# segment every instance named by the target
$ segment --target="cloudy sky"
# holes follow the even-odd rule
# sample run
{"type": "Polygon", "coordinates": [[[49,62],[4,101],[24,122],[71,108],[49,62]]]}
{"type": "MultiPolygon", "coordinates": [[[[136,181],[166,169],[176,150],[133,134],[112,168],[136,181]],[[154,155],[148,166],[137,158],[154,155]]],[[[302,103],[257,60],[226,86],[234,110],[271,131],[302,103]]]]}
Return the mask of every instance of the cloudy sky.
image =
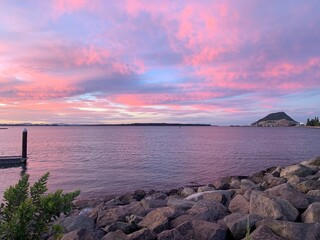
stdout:
{"type": "Polygon", "coordinates": [[[299,122],[320,115],[320,0],[314,0],[239,0],[235,1],[205,0],[194,1],[176,0],[140,0],[46,0],[1,0],[0,5],[0,122],[95,123],[161,122],[206,123],[223,125],[234,124],[249,124],[271,112],[284,111],[299,122]]]}

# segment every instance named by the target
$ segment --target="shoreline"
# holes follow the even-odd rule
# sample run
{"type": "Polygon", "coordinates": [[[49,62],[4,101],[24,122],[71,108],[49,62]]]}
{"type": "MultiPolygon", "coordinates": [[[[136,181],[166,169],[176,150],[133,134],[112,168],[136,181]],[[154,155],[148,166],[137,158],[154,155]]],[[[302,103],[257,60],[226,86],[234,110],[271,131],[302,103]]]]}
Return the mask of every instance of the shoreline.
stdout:
{"type": "Polygon", "coordinates": [[[272,167],[255,173],[249,176],[229,176],[208,184],[199,186],[188,186],[175,189],[146,192],[138,189],[130,193],[109,195],[88,199],[79,199],[75,201],[75,209],[72,214],[59,220],[65,231],[62,239],[77,239],[77,236],[83,235],[90,239],[122,239],[126,240],[141,239],[170,239],[174,240],[185,239],[243,239],[248,231],[247,226],[249,226],[251,239],[320,239],[320,217],[318,213],[320,209],[320,156],[315,158],[285,167],[272,167]]]}

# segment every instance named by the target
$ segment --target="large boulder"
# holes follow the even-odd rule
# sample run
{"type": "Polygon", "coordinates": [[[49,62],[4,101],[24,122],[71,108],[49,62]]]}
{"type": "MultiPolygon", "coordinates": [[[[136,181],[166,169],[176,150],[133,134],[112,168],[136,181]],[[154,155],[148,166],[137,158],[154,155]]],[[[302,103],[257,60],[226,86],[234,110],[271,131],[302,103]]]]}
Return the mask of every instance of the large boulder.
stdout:
{"type": "Polygon", "coordinates": [[[292,240],[307,240],[320,239],[320,225],[317,223],[302,223],[283,221],[267,219],[265,219],[256,223],[256,227],[263,226],[270,228],[275,234],[285,239],[292,240]]]}
{"type": "Polygon", "coordinates": [[[169,227],[169,221],[174,218],[178,216],[178,211],[170,207],[161,207],[163,208],[158,208],[154,210],[149,213],[139,222],[138,226],[141,227],[146,227],[156,233],[159,233],[165,230],[169,227]]]}
{"type": "Polygon", "coordinates": [[[230,211],[230,212],[234,213],[234,212],[249,213],[249,203],[242,195],[238,194],[231,200],[228,207],[230,211]]]}
{"type": "Polygon", "coordinates": [[[312,190],[308,191],[308,193],[306,194],[316,196],[320,196],[320,189],[316,189],[318,190],[312,190]]]}
{"type": "Polygon", "coordinates": [[[261,218],[260,216],[254,215],[244,214],[237,212],[226,216],[223,220],[228,227],[234,239],[242,239],[246,234],[248,226],[250,229],[254,227],[256,222],[262,219],[261,218]]]}
{"type": "Polygon", "coordinates": [[[268,193],[275,196],[279,196],[284,199],[290,202],[295,208],[300,209],[305,209],[308,207],[309,203],[307,197],[289,184],[286,183],[266,190],[265,193],[268,193]]]}
{"type": "Polygon", "coordinates": [[[61,239],[62,240],[95,240],[95,238],[93,232],[86,229],[77,229],[75,230],[63,235],[61,239]]]}
{"type": "Polygon", "coordinates": [[[256,214],[262,217],[263,218],[269,218],[273,219],[291,221],[295,221],[299,214],[298,210],[289,202],[287,200],[279,198],[280,197],[271,196],[260,192],[254,191],[251,193],[250,204],[250,214],[256,214]]]}
{"type": "Polygon", "coordinates": [[[93,219],[90,218],[83,215],[79,215],[77,216],[70,216],[63,219],[60,224],[66,231],[66,232],[70,232],[75,230],[78,229],[85,229],[91,231],[95,230],[94,229],[94,223],[93,219]]]}
{"type": "Polygon", "coordinates": [[[191,239],[198,240],[221,240],[226,238],[227,230],[223,228],[218,224],[217,223],[213,223],[201,220],[194,220],[193,222],[192,220],[194,238],[191,239]]]}
{"type": "Polygon", "coordinates": [[[186,187],[188,188],[184,188],[181,192],[181,196],[183,197],[187,197],[195,193],[195,192],[192,188],[186,187]]]}
{"type": "Polygon", "coordinates": [[[204,186],[198,187],[197,192],[202,192],[215,190],[215,187],[214,186],[209,184],[210,185],[206,185],[204,186]]]}
{"type": "Polygon", "coordinates": [[[294,186],[297,188],[297,189],[303,193],[306,193],[310,191],[311,190],[316,190],[320,189],[320,181],[310,180],[305,181],[301,182],[294,186]]]}
{"type": "Polygon", "coordinates": [[[214,201],[210,201],[202,200],[198,202],[188,211],[187,210],[188,214],[194,215],[197,218],[204,220],[213,222],[217,220],[221,219],[229,213],[228,209],[222,204],[218,202],[214,201]]]}
{"type": "Polygon", "coordinates": [[[144,228],[140,230],[133,233],[129,235],[127,235],[128,239],[129,240],[152,240],[156,239],[156,235],[148,229],[146,228],[144,228]]]}
{"type": "Polygon", "coordinates": [[[314,222],[320,223],[320,202],[316,202],[311,204],[310,204],[308,208],[306,210],[302,215],[301,220],[302,218],[302,222],[307,223],[316,223],[314,222]]]}
{"type": "Polygon", "coordinates": [[[256,184],[250,180],[248,179],[242,179],[241,182],[240,188],[243,189],[254,189],[258,190],[260,187],[256,184]]]}
{"type": "Polygon", "coordinates": [[[302,165],[309,165],[320,166],[320,156],[316,156],[318,157],[312,158],[312,159],[301,162],[302,165]]]}
{"type": "Polygon", "coordinates": [[[229,191],[225,190],[214,190],[216,191],[203,192],[203,199],[205,200],[212,201],[216,201],[221,203],[225,205],[228,205],[231,199],[231,195],[229,191]]]}
{"type": "Polygon", "coordinates": [[[157,239],[160,240],[178,240],[193,239],[193,227],[191,222],[185,222],[173,229],[164,231],[159,234],[158,233],[157,239]]]}
{"type": "Polygon", "coordinates": [[[296,175],[299,177],[306,177],[306,176],[314,174],[316,171],[304,165],[298,164],[294,165],[292,165],[285,168],[281,171],[280,177],[290,178],[291,176],[296,175]]]}
{"type": "Polygon", "coordinates": [[[113,232],[119,230],[120,230],[126,234],[128,234],[136,230],[138,230],[137,229],[136,225],[128,223],[122,222],[115,222],[110,225],[106,226],[103,230],[106,232],[113,232]]]}
{"type": "Polygon", "coordinates": [[[126,234],[119,230],[113,232],[111,232],[105,235],[101,240],[128,240],[128,238],[126,234]]]}
{"type": "Polygon", "coordinates": [[[285,240],[285,239],[278,236],[274,233],[273,234],[272,230],[264,225],[261,225],[250,234],[250,240],[285,240]]]}
{"type": "Polygon", "coordinates": [[[141,202],[142,206],[146,209],[150,209],[155,208],[163,207],[167,206],[167,200],[160,199],[144,198],[146,199],[142,199],[141,202]]]}
{"type": "Polygon", "coordinates": [[[98,227],[104,227],[118,221],[123,222],[125,221],[125,217],[133,214],[139,216],[145,216],[147,213],[146,209],[143,206],[141,202],[133,202],[129,204],[128,205],[110,208],[100,211],[97,219],[97,223],[98,227]]]}
{"type": "Polygon", "coordinates": [[[170,229],[177,228],[177,227],[185,222],[191,222],[195,220],[201,220],[200,217],[199,217],[192,215],[188,214],[184,214],[184,215],[179,216],[171,221],[170,220],[169,227],[170,229]]]}

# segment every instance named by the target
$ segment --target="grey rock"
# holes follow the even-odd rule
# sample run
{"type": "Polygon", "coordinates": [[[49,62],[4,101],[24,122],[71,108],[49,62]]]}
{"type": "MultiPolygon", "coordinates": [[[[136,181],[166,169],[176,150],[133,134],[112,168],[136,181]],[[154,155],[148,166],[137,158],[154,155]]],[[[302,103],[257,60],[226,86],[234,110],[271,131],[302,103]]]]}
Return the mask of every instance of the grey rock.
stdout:
{"type": "Polygon", "coordinates": [[[240,195],[236,195],[230,202],[228,207],[230,211],[230,212],[235,213],[233,212],[238,212],[245,213],[243,214],[249,213],[249,201],[248,201],[243,197],[245,196],[240,195]]]}
{"type": "Polygon", "coordinates": [[[141,202],[142,205],[145,209],[149,209],[162,207],[167,206],[167,200],[160,199],[156,199],[144,198],[146,199],[142,199],[141,202]]]}
{"type": "Polygon", "coordinates": [[[243,189],[259,189],[259,186],[253,182],[247,179],[242,179],[241,182],[240,188],[243,189]]]}
{"type": "Polygon", "coordinates": [[[197,189],[197,192],[211,191],[216,189],[215,188],[213,185],[205,185],[207,186],[202,186],[197,189]]]}
{"type": "Polygon", "coordinates": [[[168,197],[167,194],[166,194],[162,192],[156,192],[150,195],[145,197],[147,199],[161,199],[163,200],[167,198],[168,197]]]}
{"type": "Polygon", "coordinates": [[[215,223],[213,223],[201,220],[194,220],[193,222],[192,220],[194,238],[192,239],[197,240],[221,240],[226,238],[227,231],[226,230],[226,229],[221,228],[221,226],[215,223]]]}
{"type": "Polygon", "coordinates": [[[292,204],[286,200],[278,197],[268,195],[264,193],[253,191],[251,195],[250,202],[250,211],[249,209],[250,214],[256,214],[264,218],[268,218],[282,220],[295,221],[299,214],[298,210],[292,206],[292,204]]]}
{"type": "Polygon", "coordinates": [[[151,240],[156,239],[156,235],[149,230],[150,229],[145,228],[128,235],[127,234],[128,240],[151,240]]]}
{"type": "Polygon", "coordinates": [[[192,227],[193,227],[191,222],[184,222],[175,228],[171,230],[167,230],[160,233],[157,237],[158,240],[180,240],[193,239],[193,231],[192,227]]]}
{"type": "Polygon", "coordinates": [[[285,240],[285,239],[278,236],[274,233],[273,234],[272,230],[264,225],[261,225],[250,234],[250,240],[285,240]]]}
{"type": "Polygon", "coordinates": [[[316,190],[320,189],[320,181],[309,180],[301,182],[294,186],[297,188],[297,189],[303,193],[306,193],[310,191],[311,190],[316,190]]]}
{"type": "Polygon", "coordinates": [[[106,232],[111,232],[115,231],[120,230],[126,234],[128,234],[136,230],[136,226],[128,223],[122,222],[115,222],[110,225],[106,226],[103,230],[106,232]]]}
{"type": "Polygon", "coordinates": [[[256,227],[263,226],[270,228],[272,231],[274,233],[280,237],[285,239],[292,240],[307,240],[320,239],[320,225],[317,223],[302,223],[283,221],[267,219],[260,221],[256,223],[256,227]]]}
{"type": "Polygon", "coordinates": [[[309,203],[309,202],[306,196],[294,188],[289,184],[286,183],[269,189],[264,192],[276,196],[282,196],[280,197],[290,202],[295,208],[300,209],[305,209],[308,207],[309,203]]]}
{"type": "Polygon", "coordinates": [[[301,178],[295,175],[291,176],[289,179],[288,177],[287,183],[294,185],[295,185],[301,182],[301,180],[302,182],[304,178],[301,178]]]}
{"type": "Polygon", "coordinates": [[[146,196],[146,192],[143,190],[137,189],[139,190],[135,190],[134,192],[134,196],[135,195],[137,200],[141,200],[142,199],[146,196]]]}
{"type": "Polygon", "coordinates": [[[306,210],[302,215],[301,220],[302,218],[302,222],[307,223],[316,223],[314,222],[320,223],[320,202],[317,202],[310,204],[306,210]]]}
{"type": "Polygon", "coordinates": [[[237,213],[233,213],[225,217],[224,218],[223,220],[228,227],[234,239],[241,239],[245,236],[247,231],[247,227],[252,228],[254,227],[256,222],[262,219],[262,218],[256,215],[243,214],[238,212],[237,213]]]}
{"type": "Polygon", "coordinates": [[[192,188],[186,187],[188,188],[184,188],[181,192],[181,196],[186,197],[187,197],[195,193],[195,192],[192,188]]]}
{"type": "Polygon", "coordinates": [[[320,156],[318,156],[314,158],[309,160],[304,161],[300,164],[305,165],[309,165],[320,166],[320,156]]]}
{"type": "Polygon", "coordinates": [[[306,177],[306,176],[314,174],[316,172],[313,169],[309,168],[304,165],[298,164],[294,165],[292,165],[285,168],[281,171],[280,177],[290,178],[291,176],[296,175],[299,177],[306,177]]]}
{"type": "Polygon", "coordinates": [[[125,217],[133,214],[139,216],[145,216],[147,213],[146,209],[145,209],[141,203],[142,202],[133,202],[129,204],[128,205],[111,208],[101,211],[100,212],[98,217],[97,222],[98,227],[104,227],[118,221],[123,222],[125,221],[125,217]]]}
{"type": "Polygon", "coordinates": [[[316,196],[320,196],[320,189],[316,189],[318,190],[312,190],[308,191],[308,193],[306,194],[316,196]]]}
{"type": "Polygon", "coordinates": [[[198,202],[191,208],[191,209],[187,211],[187,213],[195,216],[200,219],[213,222],[214,221],[221,219],[227,215],[228,215],[229,211],[228,210],[224,205],[220,203],[215,201],[210,201],[202,200],[198,202]]]}
{"type": "Polygon", "coordinates": [[[231,199],[231,195],[229,191],[225,190],[214,190],[216,191],[211,191],[203,192],[203,200],[212,201],[216,201],[221,203],[225,205],[228,205],[231,199]]]}
{"type": "Polygon", "coordinates": [[[170,221],[169,224],[170,229],[177,228],[177,227],[185,222],[192,222],[194,220],[201,220],[200,218],[193,215],[188,214],[184,214],[184,215],[179,216],[176,218],[170,221]]]}
{"type": "Polygon", "coordinates": [[[193,206],[196,202],[195,201],[185,200],[187,199],[182,199],[171,197],[169,197],[167,202],[167,206],[174,208],[185,210],[187,210],[193,207],[193,206]]]}
{"type": "Polygon", "coordinates": [[[119,230],[113,232],[111,232],[105,235],[101,240],[128,240],[128,238],[126,234],[119,230]]]}
{"type": "Polygon", "coordinates": [[[66,232],[70,232],[75,230],[78,229],[85,229],[91,231],[95,230],[94,229],[94,222],[92,218],[87,217],[83,215],[79,215],[77,216],[70,216],[63,219],[60,224],[66,231],[66,232]]]}
{"type": "Polygon", "coordinates": [[[93,232],[89,230],[85,229],[77,229],[75,230],[63,235],[61,239],[62,240],[95,240],[93,232]]]}
{"type": "Polygon", "coordinates": [[[139,222],[138,226],[141,227],[146,227],[152,231],[156,233],[159,233],[165,230],[169,227],[169,221],[179,215],[179,212],[172,208],[168,207],[161,207],[163,208],[158,208],[154,210],[149,213],[139,222]]]}
{"type": "Polygon", "coordinates": [[[216,189],[222,190],[226,190],[230,188],[230,182],[232,178],[233,177],[225,177],[223,178],[222,178],[214,182],[213,184],[216,189]]]}

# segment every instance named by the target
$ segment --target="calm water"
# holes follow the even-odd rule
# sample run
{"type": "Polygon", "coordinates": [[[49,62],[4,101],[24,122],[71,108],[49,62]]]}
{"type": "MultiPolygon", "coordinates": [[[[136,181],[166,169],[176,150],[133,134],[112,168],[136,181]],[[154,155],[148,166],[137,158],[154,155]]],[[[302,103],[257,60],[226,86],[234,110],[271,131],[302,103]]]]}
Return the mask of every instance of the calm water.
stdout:
{"type": "MultiPolygon", "coordinates": [[[[320,155],[320,129],[294,128],[241,128],[219,127],[126,127],[28,127],[28,149],[29,157],[26,172],[31,175],[31,181],[37,179],[44,173],[49,171],[51,175],[49,179],[49,189],[54,190],[62,188],[68,191],[78,189],[82,191],[83,195],[125,193],[140,188],[147,190],[152,189],[166,189],[183,186],[191,182],[208,183],[223,176],[251,174],[264,168],[276,165],[287,165],[320,155]]],[[[0,130],[0,155],[20,155],[22,127],[10,127],[6,130],[0,130]]],[[[23,169],[17,166],[16,168],[0,169],[0,195],[2,196],[4,189],[17,182],[23,169]]]]}

